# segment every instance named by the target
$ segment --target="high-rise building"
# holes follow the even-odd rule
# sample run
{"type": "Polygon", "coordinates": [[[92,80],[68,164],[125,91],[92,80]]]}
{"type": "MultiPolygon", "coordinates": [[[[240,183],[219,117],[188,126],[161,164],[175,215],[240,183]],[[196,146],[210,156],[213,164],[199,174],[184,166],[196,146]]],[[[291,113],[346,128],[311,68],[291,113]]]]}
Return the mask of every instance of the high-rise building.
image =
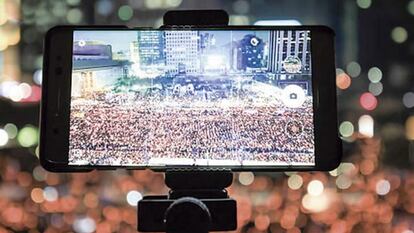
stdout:
{"type": "Polygon", "coordinates": [[[200,43],[199,36],[197,31],[165,31],[165,54],[166,68],[167,72],[175,74],[178,73],[187,73],[191,74],[200,72],[200,62],[199,51],[200,43]]]}
{"type": "Polygon", "coordinates": [[[139,54],[138,41],[134,41],[130,43],[130,52],[129,50],[130,57],[130,61],[134,63],[139,63],[139,54]]]}
{"type": "Polygon", "coordinates": [[[282,67],[284,62],[287,58],[295,58],[300,60],[301,66],[300,73],[305,74],[310,74],[311,70],[310,49],[310,40],[308,31],[271,31],[269,37],[269,43],[268,70],[275,73],[290,73],[282,67]]]}
{"type": "Polygon", "coordinates": [[[155,65],[159,65],[164,63],[164,42],[163,33],[159,31],[146,30],[138,31],[138,48],[139,60],[141,69],[145,69],[145,67],[155,65]]]}

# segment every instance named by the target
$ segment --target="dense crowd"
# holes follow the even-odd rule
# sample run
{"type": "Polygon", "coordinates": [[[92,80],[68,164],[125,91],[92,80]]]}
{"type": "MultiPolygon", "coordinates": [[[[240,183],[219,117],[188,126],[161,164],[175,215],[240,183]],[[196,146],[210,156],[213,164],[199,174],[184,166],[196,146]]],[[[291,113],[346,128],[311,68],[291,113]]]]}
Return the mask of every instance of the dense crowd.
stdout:
{"type": "Polygon", "coordinates": [[[174,158],[200,160],[230,160],[242,165],[245,161],[271,162],[273,164],[288,164],[297,163],[310,165],[314,163],[312,102],[309,98],[301,108],[288,108],[278,101],[266,104],[242,102],[243,106],[239,104],[223,107],[219,101],[208,103],[180,98],[172,99],[174,106],[165,105],[164,100],[136,97],[132,100],[125,94],[111,94],[111,98],[95,98],[91,100],[80,99],[72,101],[70,140],[70,151],[69,162],[73,164],[78,163],[88,163],[105,165],[124,164],[149,164],[153,158],[173,159],[174,158]]]}

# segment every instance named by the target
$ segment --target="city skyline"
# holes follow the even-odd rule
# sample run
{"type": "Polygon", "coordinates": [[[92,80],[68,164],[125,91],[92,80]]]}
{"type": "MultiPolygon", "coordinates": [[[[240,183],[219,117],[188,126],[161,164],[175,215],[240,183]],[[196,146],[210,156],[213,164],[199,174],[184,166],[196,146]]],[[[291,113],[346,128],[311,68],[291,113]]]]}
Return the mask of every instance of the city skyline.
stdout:
{"type": "MultiPolygon", "coordinates": [[[[111,88],[129,83],[121,81],[121,77],[134,77],[141,80],[150,79],[161,79],[179,80],[179,77],[189,77],[193,76],[202,79],[213,77],[227,79],[233,82],[241,77],[247,80],[251,78],[281,88],[293,83],[302,87],[308,96],[311,92],[311,85],[310,42],[309,31],[294,30],[279,30],[259,31],[245,30],[225,31],[205,30],[201,31],[189,30],[139,30],[135,31],[74,31],[73,60],[73,94],[77,96],[82,95],[78,90],[85,94],[89,90],[111,88]]],[[[152,82],[151,85],[159,85],[152,82]]]]}
{"type": "MultiPolygon", "coordinates": [[[[138,30],[134,31],[74,31],[73,60],[107,59],[120,61],[121,60],[132,62],[134,75],[138,77],[149,74],[143,74],[150,70],[169,75],[181,73],[196,74],[237,72],[246,70],[267,71],[274,74],[310,74],[310,35],[308,31],[274,30],[263,31],[255,30],[204,30],[200,31],[192,30],[138,30]]],[[[156,73],[152,72],[151,77],[156,73]]]]}
{"type": "MultiPolygon", "coordinates": [[[[79,30],[74,32],[73,36],[74,42],[85,41],[98,41],[104,44],[111,45],[114,52],[124,51],[128,51],[132,42],[138,41],[138,33],[141,32],[149,31],[164,32],[159,30],[126,31],[128,30],[122,31],[87,31],[79,30]]],[[[197,32],[199,35],[207,33],[214,35],[216,46],[224,46],[232,41],[236,41],[241,39],[248,34],[252,34],[262,39],[267,44],[270,31],[256,30],[258,31],[248,30],[201,30],[197,32]]],[[[168,30],[174,32],[183,32],[185,31],[172,30],[168,30]]]]}

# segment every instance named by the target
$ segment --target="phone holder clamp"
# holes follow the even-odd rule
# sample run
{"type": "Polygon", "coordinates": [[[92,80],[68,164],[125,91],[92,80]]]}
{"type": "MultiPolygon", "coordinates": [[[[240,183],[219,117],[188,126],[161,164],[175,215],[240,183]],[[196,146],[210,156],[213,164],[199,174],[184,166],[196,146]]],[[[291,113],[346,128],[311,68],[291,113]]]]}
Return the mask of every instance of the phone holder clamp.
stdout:
{"type": "MultiPolygon", "coordinates": [[[[207,233],[211,231],[229,231],[237,229],[237,212],[236,201],[228,196],[226,188],[232,184],[233,178],[233,173],[229,170],[184,170],[167,170],[165,174],[165,183],[170,188],[169,195],[161,195],[145,196],[142,200],[138,202],[138,231],[143,232],[191,233],[207,233]]],[[[190,10],[186,11],[169,11],[163,16],[164,24],[161,28],[192,26],[224,26],[228,25],[229,18],[227,12],[220,10],[190,10]]]]}

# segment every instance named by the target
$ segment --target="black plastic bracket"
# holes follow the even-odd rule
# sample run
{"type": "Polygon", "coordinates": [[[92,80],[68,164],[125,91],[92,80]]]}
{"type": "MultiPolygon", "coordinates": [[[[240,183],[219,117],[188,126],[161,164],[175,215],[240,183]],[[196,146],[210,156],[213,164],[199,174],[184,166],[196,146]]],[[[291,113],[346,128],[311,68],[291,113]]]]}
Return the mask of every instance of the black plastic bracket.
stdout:
{"type": "Polygon", "coordinates": [[[163,18],[164,26],[183,26],[187,25],[198,26],[227,26],[229,22],[229,17],[227,12],[223,10],[172,10],[174,11],[169,11],[164,14],[163,18]]]}

